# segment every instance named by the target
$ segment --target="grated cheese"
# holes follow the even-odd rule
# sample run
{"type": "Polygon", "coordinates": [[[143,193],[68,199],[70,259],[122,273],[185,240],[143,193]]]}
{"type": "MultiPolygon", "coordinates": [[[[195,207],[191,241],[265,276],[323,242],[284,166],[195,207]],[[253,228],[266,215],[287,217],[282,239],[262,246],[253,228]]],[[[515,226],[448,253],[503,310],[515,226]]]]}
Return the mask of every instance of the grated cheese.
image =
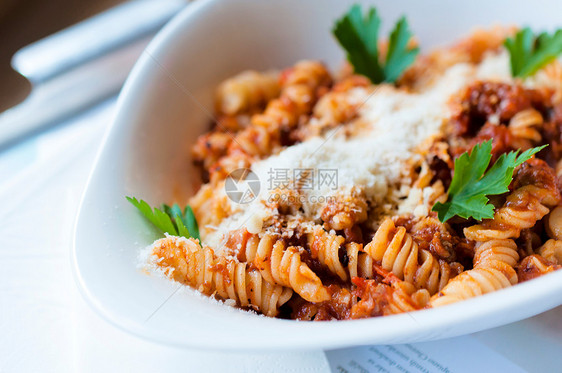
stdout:
{"type": "Polygon", "coordinates": [[[418,156],[416,150],[433,137],[440,134],[446,119],[451,115],[448,103],[452,95],[476,79],[496,78],[502,80],[509,75],[509,64],[505,53],[488,54],[480,66],[461,63],[453,66],[446,71],[428,87],[416,92],[410,92],[387,85],[382,85],[377,88],[356,88],[350,91],[350,101],[359,103],[358,120],[335,129],[319,137],[312,138],[283,150],[278,154],[252,164],[252,171],[257,174],[261,185],[259,196],[252,202],[246,205],[233,205],[234,214],[223,220],[215,230],[203,237],[205,244],[218,248],[225,232],[246,226],[251,233],[260,232],[265,219],[274,215],[276,211],[267,207],[266,203],[273,193],[271,189],[272,174],[277,170],[287,170],[292,179],[293,170],[303,169],[324,170],[337,170],[337,189],[330,185],[314,185],[311,189],[298,189],[305,219],[318,220],[328,197],[348,192],[354,187],[362,189],[371,203],[379,204],[388,193],[390,185],[400,188],[400,184],[406,184],[410,180],[404,180],[404,172],[418,156]]]}

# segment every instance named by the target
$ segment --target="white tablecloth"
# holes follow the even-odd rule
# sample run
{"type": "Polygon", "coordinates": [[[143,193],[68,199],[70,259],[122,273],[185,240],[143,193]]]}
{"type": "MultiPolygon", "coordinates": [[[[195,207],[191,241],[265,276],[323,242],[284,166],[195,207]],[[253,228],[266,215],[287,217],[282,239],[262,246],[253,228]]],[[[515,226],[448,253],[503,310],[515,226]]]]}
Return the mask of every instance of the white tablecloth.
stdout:
{"type": "MultiPolygon", "coordinates": [[[[69,256],[74,221],[79,201],[104,131],[111,120],[115,102],[111,100],[52,130],[0,154],[0,372],[65,371],[107,372],[120,371],[150,372],[157,371],[259,371],[324,372],[330,369],[324,352],[295,352],[275,354],[236,354],[176,349],[152,343],[127,334],[106,323],[91,311],[78,294],[71,273],[69,256]]],[[[562,369],[562,309],[558,308],[535,318],[475,335],[475,341],[491,351],[485,358],[492,359],[496,356],[506,358],[528,371],[552,371],[562,369]]],[[[437,345],[444,355],[458,353],[447,349],[451,343],[444,341],[437,345]]],[[[471,371],[466,366],[455,371],[471,371]]]]}

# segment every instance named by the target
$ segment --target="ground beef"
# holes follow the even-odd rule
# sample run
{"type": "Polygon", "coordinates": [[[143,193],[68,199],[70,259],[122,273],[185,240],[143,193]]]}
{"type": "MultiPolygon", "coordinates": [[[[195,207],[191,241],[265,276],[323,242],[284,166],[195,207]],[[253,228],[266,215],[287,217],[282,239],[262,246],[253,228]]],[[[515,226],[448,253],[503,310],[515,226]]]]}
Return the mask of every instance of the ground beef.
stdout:
{"type": "Polygon", "coordinates": [[[486,81],[484,82],[477,82],[466,88],[455,101],[456,112],[451,121],[453,133],[455,135],[465,137],[472,137],[476,135],[486,122],[490,121],[496,124],[503,123],[507,123],[515,114],[524,109],[533,108],[542,113],[546,113],[550,100],[550,93],[531,89],[527,89],[517,85],[495,82],[486,81]]]}

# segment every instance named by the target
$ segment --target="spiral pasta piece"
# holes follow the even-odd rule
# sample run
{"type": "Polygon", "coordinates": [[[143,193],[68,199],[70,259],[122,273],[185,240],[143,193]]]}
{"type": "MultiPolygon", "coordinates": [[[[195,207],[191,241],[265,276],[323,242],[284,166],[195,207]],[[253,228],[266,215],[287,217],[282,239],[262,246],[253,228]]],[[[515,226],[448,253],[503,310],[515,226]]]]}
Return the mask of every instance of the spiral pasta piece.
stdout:
{"type": "Polygon", "coordinates": [[[351,278],[357,277],[361,277],[367,279],[371,279],[375,277],[375,272],[373,266],[375,262],[372,257],[365,252],[363,252],[363,245],[356,243],[350,243],[346,245],[346,252],[348,260],[347,269],[348,273],[351,278]]]}
{"type": "Polygon", "coordinates": [[[542,138],[538,128],[542,125],[544,121],[541,113],[536,110],[531,108],[531,109],[522,110],[516,114],[510,119],[508,128],[510,133],[517,140],[526,140],[527,143],[514,144],[517,148],[525,147],[530,147],[534,143],[540,142],[542,138]]]}
{"type": "Polygon", "coordinates": [[[388,315],[414,311],[424,307],[430,301],[430,295],[427,289],[416,289],[415,286],[407,282],[401,281],[400,282],[396,281],[391,284],[391,290],[387,301],[389,302],[383,308],[383,315],[388,315]]]}
{"type": "Polygon", "coordinates": [[[495,213],[493,219],[486,220],[481,224],[475,225],[464,229],[465,237],[470,240],[477,241],[485,241],[493,239],[500,239],[515,238],[519,237],[521,230],[533,227],[537,221],[541,219],[549,212],[549,208],[541,203],[545,197],[545,190],[531,185],[520,188],[507,197],[507,202],[499,209],[495,213]],[[529,202],[522,206],[517,206],[516,202],[524,199],[529,202]]]}
{"type": "Polygon", "coordinates": [[[517,251],[517,246],[513,240],[507,239],[501,240],[493,240],[481,243],[476,247],[474,259],[474,267],[481,267],[494,268],[502,272],[509,280],[512,285],[517,284],[517,275],[514,269],[519,260],[519,255],[517,251]]]}
{"type": "Polygon", "coordinates": [[[558,240],[562,240],[562,206],[556,206],[550,213],[547,221],[545,225],[546,231],[549,237],[558,240]]]}
{"type": "Polygon", "coordinates": [[[319,302],[330,298],[320,279],[301,259],[299,251],[296,247],[286,247],[282,240],[276,238],[272,235],[266,234],[261,239],[255,234],[250,234],[244,227],[242,229],[228,233],[225,245],[225,253],[233,256],[242,262],[252,263],[258,268],[265,280],[273,284],[278,284],[292,288],[305,299],[314,302],[319,302]]]}
{"type": "Polygon", "coordinates": [[[397,278],[395,275],[377,267],[377,274],[383,277],[382,282],[379,280],[371,280],[358,277],[352,280],[356,287],[353,292],[356,299],[351,308],[351,318],[360,318],[384,315],[388,315],[414,311],[425,307],[428,303],[430,299],[430,293],[425,289],[418,289],[413,285],[397,278]]]}
{"type": "Polygon", "coordinates": [[[260,240],[253,263],[258,268],[265,280],[273,284],[277,284],[291,288],[305,300],[313,302],[321,302],[329,299],[330,295],[318,276],[310,269],[306,263],[302,262],[299,251],[295,246],[286,247],[282,240],[276,240],[275,237],[269,234],[265,234],[260,240]]]}
{"type": "Polygon", "coordinates": [[[441,306],[484,294],[511,286],[511,284],[507,277],[499,270],[494,268],[481,267],[463,272],[454,278],[437,294],[433,296],[430,302],[431,307],[441,306]]]}
{"type": "Polygon", "coordinates": [[[355,277],[361,277],[367,279],[372,279],[375,275],[373,268],[375,261],[369,254],[364,251],[362,244],[352,242],[344,245],[344,237],[325,231],[322,227],[317,225],[307,237],[308,241],[308,245],[312,258],[316,259],[328,269],[332,273],[338,276],[341,280],[346,281],[355,277]],[[346,266],[340,259],[340,250],[344,250],[347,260],[346,266]]]}
{"type": "Polygon", "coordinates": [[[348,278],[347,272],[340,261],[339,256],[339,251],[345,241],[344,237],[326,232],[321,226],[315,226],[312,233],[308,234],[308,244],[312,258],[316,259],[321,263],[327,266],[330,271],[335,274],[345,282],[348,278]]]}
{"type": "Polygon", "coordinates": [[[191,150],[193,161],[202,166],[206,170],[212,167],[225,153],[232,140],[232,136],[230,133],[215,131],[200,136],[194,145],[191,150]]]}
{"type": "Polygon", "coordinates": [[[332,234],[322,230],[319,234],[310,234],[308,239],[313,241],[311,245],[311,253],[318,253],[313,255],[313,258],[318,259],[320,263],[324,264],[331,272],[337,275],[343,280],[359,277],[366,279],[371,279],[375,278],[376,273],[374,269],[376,262],[371,255],[364,251],[363,245],[358,243],[353,242],[349,243],[344,246],[347,259],[347,265],[345,266],[340,262],[338,253],[340,248],[343,243],[343,237],[332,234]]]}
{"type": "Polygon", "coordinates": [[[279,307],[286,303],[292,296],[292,289],[266,282],[258,270],[248,268],[247,263],[241,263],[232,258],[217,256],[211,248],[200,246],[195,240],[172,236],[167,237],[156,241],[153,246],[153,254],[157,257],[156,264],[165,270],[170,278],[190,286],[207,295],[214,295],[225,300],[230,299],[235,301],[239,307],[249,307],[268,316],[274,316],[278,314],[279,307]]]}
{"type": "Polygon", "coordinates": [[[533,254],[524,258],[521,262],[519,266],[518,273],[520,281],[527,281],[545,274],[550,273],[561,268],[562,266],[553,262],[548,260],[542,256],[537,254],[533,254]]]}
{"type": "Polygon", "coordinates": [[[328,202],[322,210],[321,214],[321,218],[329,229],[339,230],[350,229],[358,223],[364,222],[367,218],[368,206],[364,192],[357,188],[353,188],[351,192],[339,195],[335,199],[328,202]]]}
{"type": "Polygon", "coordinates": [[[234,115],[253,111],[278,96],[280,91],[279,78],[279,73],[271,71],[267,72],[246,71],[226,80],[219,85],[216,92],[216,105],[218,113],[229,115],[234,115]]]}
{"type": "Polygon", "coordinates": [[[373,259],[380,262],[383,269],[391,272],[400,279],[415,285],[418,289],[423,288],[434,294],[445,286],[451,277],[452,270],[449,264],[443,261],[439,261],[428,250],[419,250],[418,246],[404,227],[396,227],[394,223],[390,218],[386,218],[377,231],[372,241],[364,247],[364,251],[368,253],[373,259]]]}
{"type": "Polygon", "coordinates": [[[320,135],[326,131],[339,125],[348,123],[358,116],[358,108],[361,104],[360,95],[349,94],[350,89],[356,92],[363,92],[368,93],[369,80],[365,77],[360,75],[352,75],[336,83],[331,90],[320,98],[314,108],[313,113],[314,120],[309,121],[306,125],[299,128],[295,133],[296,137],[301,141],[320,135]]]}
{"type": "Polygon", "coordinates": [[[249,233],[245,227],[240,229],[231,231],[226,234],[222,252],[226,255],[228,255],[236,257],[238,261],[251,263],[255,259],[259,242],[260,241],[258,235],[249,233]]]}
{"type": "Polygon", "coordinates": [[[437,294],[432,297],[430,304],[433,307],[445,305],[469,298],[481,295],[508,287],[518,282],[518,277],[513,267],[517,264],[519,257],[517,250],[517,246],[513,240],[505,239],[501,240],[494,240],[479,244],[476,249],[474,260],[474,268],[464,272],[454,278],[437,294]]]}
{"type": "Polygon", "coordinates": [[[552,263],[558,264],[562,264],[562,241],[560,240],[550,239],[543,244],[538,250],[538,254],[544,258],[548,261],[552,263]]]}
{"type": "Polygon", "coordinates": [[[486,219],[482,223],[464,229],[465,236],[470,240],[483,242],[494,239],[518,238],[522,230],[533,227],[537,222],[550,212],[550,207],[557,205],[561,197],[557,187],[556,177],[550,168],[542,161],[533,159],[522,165],[521,178],[526,182],[532,182],[515,189],[507,198],[503,206],[495,211],[493,219],[486,219]]]}

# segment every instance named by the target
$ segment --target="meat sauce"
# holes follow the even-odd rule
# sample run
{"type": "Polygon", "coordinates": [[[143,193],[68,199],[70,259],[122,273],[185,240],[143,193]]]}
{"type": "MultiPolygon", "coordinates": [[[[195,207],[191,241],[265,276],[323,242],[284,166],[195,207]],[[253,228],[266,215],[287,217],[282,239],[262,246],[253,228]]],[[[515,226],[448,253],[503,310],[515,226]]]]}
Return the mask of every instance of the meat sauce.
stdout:
{"type": "MultiPolygon", "coordinates": [[[[475,145],[493,139],[492,158],[493,163],[501,154],[517,149],[512,145],[516,143],[508,127],[509,122],[517,113],[526,109],[535,109],[545,118],[549,118],[553,112],[552,102],[552,92],[548,90],[537,90],[524,88],[519,85],[485,81],[486,82],[477,82],[466,88],[452,103],[454,114],[450,122],[450,131],[453,136],[459,138],[452,142],[451,152],[454,158],[471,149],[475,145]]],[[[559,125],[550,126],[551,137],[560,137],[559,125]]]]}
{"type": "Polygon", "coordinates": [[[505,124],[516,114],[524,109],[533,108],[542,113],[546,112],[550,98],[551,93],[530,89],[526,89],[518,85],[495,82],[483,81],[485,82],[477,82],[468,87],[457,99],[454,104],[457,108],[457,114],[452,118],[453,132],[456,136],[467,137],[474,137],[487,121],[488,123],[493,116],[495,121],[505,124]]]}
{"type": "Polygon", "coordinates": [[[552,263],[540,256],[535,254],[525,257],[521,262],[518,269],[518,278],[519,282],[522,282],[530,280],[545,274],[562,268],[562,266],[552,263]]]}

